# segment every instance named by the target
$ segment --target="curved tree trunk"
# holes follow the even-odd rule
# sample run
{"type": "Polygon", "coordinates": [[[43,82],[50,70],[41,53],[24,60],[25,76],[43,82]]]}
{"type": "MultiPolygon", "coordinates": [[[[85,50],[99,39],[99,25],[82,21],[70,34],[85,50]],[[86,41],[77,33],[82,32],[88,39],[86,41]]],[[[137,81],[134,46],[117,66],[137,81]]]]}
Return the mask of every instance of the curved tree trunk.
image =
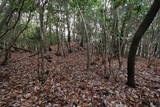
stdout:
{"type": "Polygon", "coordinates": [[[136,53],[139,43],[145,32],[148,28],[152,22],[158,11],[160,7],[160,0],[154,0],[154,2],[151,7],[145,18],[139,27],[133,38],[133,39],[130,49],[128,59],[128,69],[127,67],[128,73],[128,78],[127,85],[133,87],[135,87],[135,80],[134,75],[135,67],[134,69],[135,61],[135,57],[136,53]]]}

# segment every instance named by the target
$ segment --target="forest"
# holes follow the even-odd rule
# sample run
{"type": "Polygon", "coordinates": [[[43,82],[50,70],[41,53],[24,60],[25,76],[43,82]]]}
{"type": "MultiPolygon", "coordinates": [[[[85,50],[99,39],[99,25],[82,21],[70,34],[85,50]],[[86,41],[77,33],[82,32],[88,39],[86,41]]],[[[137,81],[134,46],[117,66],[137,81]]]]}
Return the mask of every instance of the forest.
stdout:
{"type": "Polygon", "coordinates": [[[0,0],[0,107],[160,107],[160,0],[0,0]]]}

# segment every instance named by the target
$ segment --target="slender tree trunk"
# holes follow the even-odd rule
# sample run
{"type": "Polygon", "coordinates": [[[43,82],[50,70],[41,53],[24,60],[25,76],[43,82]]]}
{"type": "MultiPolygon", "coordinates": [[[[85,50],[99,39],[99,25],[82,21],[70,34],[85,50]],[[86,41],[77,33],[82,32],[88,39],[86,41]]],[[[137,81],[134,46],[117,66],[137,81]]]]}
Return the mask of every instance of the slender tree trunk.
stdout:
{"type": "Polygon", "coordinates": [[[40,29],[40,36],[39,34],[40,38],[40,50],[39,48],[41,60],[40,65],[42,65],[38,67],[42,67],[41,68],[40,72],[38,71],[42,77],[40,79],[42,83],[45,81],[44,74],[45,73],[44,66],[44,57],[45,45],[44,41],[45,41],[44,35],[45,35],[44,27],[45,29],[44,23],[44,19],[45,5],[47,4],[47,0],[39,0],[39,15],[40,29]]]}
{"type": "Polygon", "coordinates": [[[44,18],[43,13],[44,15],[43,11],[44,13],[44,9],[45,8],[41,7],[39,15],[40,23],[40,38],[41,38],[40,42],[40,46],[41,58],[42,58],[41,63],[41,67],[42,71],[44,71],[44,67],[43,64],[44,60],[43,56],[44,50],[44,21],[43,23],[44,18]]]}
{"type": "MultiPolygon", "coordinates": [[[[104,40],[103,44],[104,42],[104,60],[103,58],[104,64],[104,74],[105,72],[104,76],[106,76],[107,66],[107,39],[106,35],[107,37],[106,32],[106,0],[104,2],[104,10],[102,14],[102,17],[104,17],[104,22],[102,28],[103,26],[103,32],[104,40]]],[[[108,77],[108,76],[107,75],[107,77],[108,77]]]]}
{"type": "Polygon", "coordinates": [[[82,18],[81,20],[79,15],[78,18],[79,16],[80,26],[80,37],[81,35],[80,42],[80,47],[84,47],[84,37],[85,33],[83,29],[83,23],[82,18]]]}
{"type": "Polygon", "coordinates": [[[128,57],[128,69],[127,67],[128,72],[127,85],[133,87],[135,87],[135,80],[134,75],[135,69],[134,65],[135,67],[135,57],[136,53],[139,43],[145,32],[148,28],[154,19],[154,18],[156,15],[160,7],[160,0],[154,0],[154,1],[150,9],[145,18],[139,27],[133,38],[133,39],[130,49],[128,57]]]}
{"type": "Polygon", "coordinates": [[[69,15],[69,10],[67,5],[66,19],[67,17],[67,24],[68,36],[68,52],[71,53],[72,52],[70,43],[71,41],[71,35],[70,28],[69,15]]]}
{"type": "Polygon", "coordinates": [[[75,26],[76,18],[76,14],[74,12],[73,23],[73,28],[75,29],[72,30],[73,36],[73,43],[76,39],[75,27],[76,25],[75,26]]]}
{"type": "Polygon", "coordinates": [[[86,36],[86,40],[87,50],[87,68],[86,66],[87,71],[89,71],[90,61],[90,51],[89,46],[90,48],[89,43],[89,37],[87,27],[86,22],[84,18],[83,14],[80,9],[79,4],[78,6],[78,10],[79,12],[83,23],[86,36]]]}
{"type": "Polygon", "coordinates": [[[60,53],[60,41],[59,32],[58,27],[59,29],[58,23],[58,21],[56,25],[56,30],[57,42],[57,48],[56,55],[58,56],[62,55],[60,53]]]}

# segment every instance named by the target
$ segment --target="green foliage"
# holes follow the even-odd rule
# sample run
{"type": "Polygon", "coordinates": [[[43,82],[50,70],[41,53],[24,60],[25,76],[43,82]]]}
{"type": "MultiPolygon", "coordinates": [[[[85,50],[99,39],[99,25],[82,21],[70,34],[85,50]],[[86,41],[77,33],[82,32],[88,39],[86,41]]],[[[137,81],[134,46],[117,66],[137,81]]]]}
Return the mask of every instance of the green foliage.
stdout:
{"type": "Polygon", "coordinates": [[[25,12],[32,11],[36,9],[36,2],[33,0],[9,0],[9,4],[15,9],[16,9],[17,13],[20,9],[21,7],[21,11],[25,12]]]}
{"type": "Polygon", "coordinates": [[[124,5],[125,4],[127,0],[111,0],[111,1],[113,4],[113,8],[115,9],[119,7],[120,6],[124,5]]]}
{"type": "Polygon", "coordinates": [[[24,7],[23,5],[23,10],[24,12],[33,11],[36,9],[36,2],[33,0],[25,0],[24,7]]]}
{"type": "Polygon", "coordinates": [[[48,43],[48,45],[52,44],[51,45],[57,44],[57,35],[53,32],[48,32],[47,35],[47,40],[46,40],[48,43]]]}
{"type": "MultiPolygon", "coordinates": [[[[89,35],[95,37],[95,33],[93,33],[94,28],[96,27],[92,24],[97,24],[101,29],[104,24],[106,25],[105,31],[106,30],[110,33],[110,32],[115,34],[116,36],[121,35],[121,31],[124,26],[124,33],[128,32],[130,34],[134,33],[133,28],[138,26],[134,24],[130,25],[130,24],[132,20],[136,20],[140,21],[144,16],[148,10],[150,6],[149,2],[145,0],[49,0],[45,8],[44,19],[44,23],[46,28],[45,31],[45,39],[47,42],[47,44],[56,44],[57,42],[57,36],[54,31],[50,31],[48,30],[49,26],[52,30],[58,23],[59,29],[60,34],[63,28],[67,29],[65,28],[67,24],[66,19],[66,14],[70,15],[69,16],[69,19],[74,17],[72,16],[74,15],[76,16],[76,20],[75,24],[76,26],[71,27],[72,32],[79,34],[79,36],[84,35],[83,28],[82,20],[78,19],[79,15],[77,7],[78,8],[79,7],[86,21],[89,35]],[[118,31],[114,32],[112,28],[113,26],[114,21],[113,10],[117,10],[118,22],[118,31]]],[[[35,46],[39,46],[39,41],[41,40],[39,32],[40,32],[39,25],[35,25],[31,23],[29,23],[29,25],[28,29],[24,32],[22,37],[18,40],[21,42],[23,41],[24,44],[29,46],[31,44],[35,46]]],[[[39,10],[35,0],[25,0],[24,3],[22,10],[22,14],[28,14],[31,10],[32,14],[34,11],[36,16],[39,10]]],[[[15,14],[21,8],[23,0],[9,0],[8,4],[9,4],[14,8],[16,9],[15,14]]],[[[20,21],[16,27],[17,27],[17,29],[21,30],[25,25],[24,21],[20,21]]],[[[0,13],[0,19],[4,16],[5,12],[0,13]]],[[[98,33],[98,37],[101,38],[103,34],[104,33],[99,33],[100,31],[98,33]]],[[[32,22],[37,22],[37,19],[33,19],[32,22]]],[[[129,38],[124,36],[122,39],[127,39],[129,38]]],[[[107,35],[111,35],[113,34],[107,34],[107,35]]]]}

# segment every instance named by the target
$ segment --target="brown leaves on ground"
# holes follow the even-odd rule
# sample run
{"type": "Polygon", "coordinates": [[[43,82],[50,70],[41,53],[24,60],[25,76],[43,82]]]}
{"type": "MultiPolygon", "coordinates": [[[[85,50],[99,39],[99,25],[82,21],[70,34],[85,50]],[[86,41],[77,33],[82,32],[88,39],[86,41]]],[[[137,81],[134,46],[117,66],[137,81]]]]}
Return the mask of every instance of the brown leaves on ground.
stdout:
{"type": "Polygon", "coordinates": [[[48,58],[50,61],[45,60],[44,64],[45,70],[49,71],[48,75],[44,84],[38,81],[37,74],[37,56],[29,57],[32,54],[26,53],[14,53],[11,60],[9,64],[3,67],[0,67],[0,107],[10,107],[8,106],[17,107],[38,107],[36,106],[43,107],[96,107],[94,106],[104,107],[108,106],[111,107],[146,106],[160,106],[160,68],[159,70],[160,65],[156,68],[147,68],[147,66],[142,59],[144,58],[138,58],[136,68],[136,80],[138,87],[134,89],[129,87],[125,85],[126,81],[127,74],[126,69],[126,59],[123,59],[123,65],[122,70],[118,70],[117,67],[118,61],[114,60],[112,64],[112,72],[109,80],[104,77],[104,68],[100,61],[98,61],[89,68],[91,68],[89,72],[85,71],[86,59],[85,54],[86,54],[84,50],[74,50],[73,53],[69,54],[64,58],[63,56],[55,56],[54,53],[55,49],[51,52],[44,54],[51,56],[48,58]]]}

